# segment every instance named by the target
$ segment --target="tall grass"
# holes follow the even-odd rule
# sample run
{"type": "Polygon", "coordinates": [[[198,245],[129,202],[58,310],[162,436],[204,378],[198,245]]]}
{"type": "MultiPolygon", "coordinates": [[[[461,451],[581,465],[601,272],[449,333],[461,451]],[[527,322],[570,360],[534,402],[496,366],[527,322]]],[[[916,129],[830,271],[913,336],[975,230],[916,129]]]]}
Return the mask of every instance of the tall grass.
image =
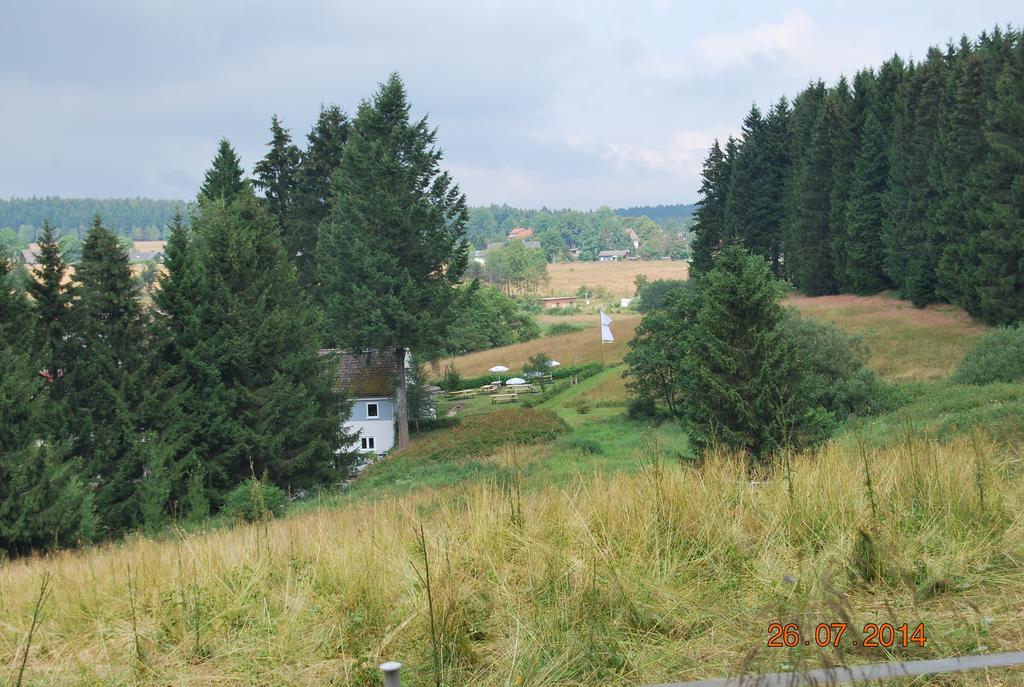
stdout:
{"type": "MultiPolygon", "coordinates": [[[[36,628],[24,675],[24,685],[133,684],[141,674],[149,685],[376,685],[378,662],[399,658],[408,685],[500,685],[625,685],[722,675],[742,664],[754,672],[841,658],[836,650],[766,649],[767,627],[772,622],[799,622],[803,628],[847,618],[854,639],[865,622],[925,623],[928,645],[894,652],[920,658],[1024,647],[1024,485],[1021,456],[977,436],[947,443],[907,441],[881,449],[830,444],[818,453],[791,456],[788,481],[780,464],[768,482],[750,483],[743,461],[722,454],[700,465],[682,464],[652,444],[636,457],[644,465],[635,475],[605,475],[531,493],[499,480],[310,512],[278,521],[161,541],[141,539],[80,552],[9,562],[0,567],[0,665],[14,677],[34,617],[42,576],[52,574],[47,612],[36,628]],[[865,459],[870,468],[876,515],[872,515],[864,477],[865,459]],[[425,563],[430,567],[430,597],[426,589],[425,563]]],[[[886,654],[845,646],[842,659],[852,662],[884,659],[886,654]]],[[[996,684],[977,674],[947,684],[996,684]]]]}

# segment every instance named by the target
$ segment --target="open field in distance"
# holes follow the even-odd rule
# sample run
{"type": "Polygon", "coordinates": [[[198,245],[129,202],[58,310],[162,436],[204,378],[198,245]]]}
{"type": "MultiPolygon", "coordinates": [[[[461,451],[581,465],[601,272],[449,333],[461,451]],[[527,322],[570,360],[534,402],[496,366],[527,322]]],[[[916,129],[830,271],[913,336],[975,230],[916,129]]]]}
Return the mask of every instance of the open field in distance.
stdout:
{"type": "Polygon", "coordinates": [[[574,296],[581,285],[606,288],[615,298],[633,297],[635,290],[634,280],[638,274],[645,274],[650,281],[661,279],[686,279],[688,274],[688,263],[684,261],[667,261],[655,260],[649,261],[634,260],[611,262],[583,262],[553,263],[548,266],[549,282],[540,289],[539,296],[574,296]]]}

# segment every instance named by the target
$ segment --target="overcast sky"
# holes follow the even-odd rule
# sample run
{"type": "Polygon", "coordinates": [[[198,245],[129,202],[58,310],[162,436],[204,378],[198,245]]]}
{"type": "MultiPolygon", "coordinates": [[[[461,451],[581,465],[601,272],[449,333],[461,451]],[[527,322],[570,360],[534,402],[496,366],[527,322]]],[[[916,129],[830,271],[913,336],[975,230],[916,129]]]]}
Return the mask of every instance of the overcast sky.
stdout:
{"type": "Polygon", "coordinates": [[[437,127],[445,162],[473,204],[502,203],[528,207],[594,207],[695,201],[701,162],[712,140],[735,132],[752,101],[763,106],[819,77],[830,81],[894,54],[921,57],[929,46],[1005,24],[1020,25],[1024,4],[1006,1],[852,2],[813,3],[638,0],[616,3],[549,1],[381,2],[229,2],[181,0],[26,2],[5,1],[0,18],[0,197],[36,195],[193,198],[221,135],[231,139],[248,170],[264,152],[270,118],[276,112],[302,145],[321,103],[337,103],[351,113],[392,70],[403,75],[415,110],[437,127]]]}

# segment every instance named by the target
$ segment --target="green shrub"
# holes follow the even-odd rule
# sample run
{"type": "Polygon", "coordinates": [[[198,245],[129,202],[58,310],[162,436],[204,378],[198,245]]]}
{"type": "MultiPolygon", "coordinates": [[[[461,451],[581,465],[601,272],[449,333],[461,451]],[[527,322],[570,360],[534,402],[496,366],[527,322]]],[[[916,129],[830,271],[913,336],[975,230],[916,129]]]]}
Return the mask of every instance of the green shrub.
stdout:
{"type": "Polygon", "coordinates": [[[636,420],[645,420],[656,419],[658,416],[658,412],[655,399],[649,396],[633,397],[629,402],[627,408],[627,413],[630,418],[636,420]]]}
{"type": "Polygon", "coordinates": [[[565,322],[559,322],[549,326],[546,333],[547,336],[554,336],[573,333],[582,330],[584,327],[565,322]]]}
{"type": "Polygon", "coordinates": [[[419,419],[415,424],[411,424],[410,428],[415,434],[420,434],[441,429],[446,429],[458,426],[461,422],[461,418],[455,416],[450,417],[443,417],[419,419]]]}
{"type": "Polygon", "coordinates": [[[594,455],[600,455],[605,453],[603,446],[597,441],[593,439],[572,437],[562,443],[565,449],[578,451],[585,454],[594,455]]]}
{"type": "Polygon", "coordinates": [[[999,327],[983,335],[966,355],[952,376],[952,381],[963,384],[1015,383],[1024,381],[1024,323],[1014,327],[999,327]]]}
{"type": "Polygon", "coordinates": [[[237,486],[226,494],[224,504],[223,513],[231,518],[251,522],[282,515],[287,504],[287,498],[285,492],[268,481],[251,478],[237,486]]]}
{"type": "Polygon", "coordinates": [[[592,408],[591,404],[586,399],[579,401],[576,405],[576,410],[578,414],[588,414],[591,412],[592,408]]]}

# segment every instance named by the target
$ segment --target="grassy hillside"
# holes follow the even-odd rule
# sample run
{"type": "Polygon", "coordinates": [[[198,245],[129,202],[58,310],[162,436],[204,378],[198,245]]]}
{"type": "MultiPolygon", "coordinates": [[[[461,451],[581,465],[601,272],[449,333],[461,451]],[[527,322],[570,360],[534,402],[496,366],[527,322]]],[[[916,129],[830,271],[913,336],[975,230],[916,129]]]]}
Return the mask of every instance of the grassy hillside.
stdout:
{"type": "Polygon", "coordinates": [[[956,306],[935,305],[922,309],[915,308],[908,302],[889,297],[827,296],[823,297],[791,297],[788,301],[805,315],[835,322],[846,331],[861,335],[872,351],[871,366],[884,378],[891,380],[929,380],[947,377],[986,328],[956,306]]]}
{"type": "MultiPolygon", "coordinates": [[[[433,685],[429,607],[433,607],[443,685],[624,685],[723,675],[740,665],[767,671],[839,658],[854,664],[899,656],[923,658],[1024,647],[1024,481],[1019,457],[992,444],[909,442],[868,454],[873,491],[867,492],[861,455],[835,446],[792,462],[792,499],[787,479],[751,485],[739,464],[723,457],[695,468],[649,448],[637,456],[637,474],[603,476],[536,491],[523,488],[520,477],[545,456],[541,449],[499,450],[487,459],[505,466],[503,474],[446,489],[310,512],[286,520],[158,541],[139,540],[85,552],[10,563],[0,568],[0,657],[9,668],[18,662],[41,578],[53,574],[50,597],[27,666],[26,684],[377,685],[376,664],[392,657],[404,661],[406,685],[433,685]],[[928,643],[892,652],[841,645],[841,650],[766,649],[769,623],[794,621],[804,628],[843,620],[849,624],[848,640],[860,639],[866,622],[924,623],[928,643]],[[422,525],[432,584],[428,600],[419,530],[422,525]]],[[[949,679],[949,685],[1009,685],[1012,677],[996,672],[949,679]]]]}
{"type": "MultiPolygon", "coordinates": [[[[634,685],[726,675],[742,666],[757,673],[841,660],[850,663],[1018,649],[1024,638],[1024,385],[959,386],[943,381],[901,382],[899,407],[890,414],[850,423],[829,446],[779,464],[771,482],[751,482],[738,462],[725,455],[696,463],[679,425],[648,426],[625,416],[626,392],[620,364],[546,398],[533,397],[534,408],[495,407],[480,400],[456,430],[433,431],[369,470],[342,495],[306,504],[282,520],[189,535],[185,532],[0,565],[0,667],[6,680],[17,675],[41,581],[51,574],[50,593],[26,663],[25,685],[377,685],[381,660],[405,662],[404,685],[434,685],[434,665],[446,685],[634,685]],[[819,623],[848,622],[847,638],[837,648],[767,648],[768,625],[796,622],[806,631],[819,623]],[[853,647],[868,622],[925,624],[926,644],[888,650],[853,647]],[[431,608],[437,652],[431,649],[431,608]]],[[[911,311],[898,301],[883,299],[796,299],[803,312],[837,321],[877,346],[873,364],[891,380],[926,379],[949,371],[968,344],[950,339],[950,326],[967,340],[981,330],[952,310],[911,311]]],[[[596,338],[592,329],[531,342],[568,363],[592,354],[577,337],[596,338]]],[[[941,685],[1017,685],[1020,673],[994,671],[943,679],[941,685]]],[[[513,363],[511,347],[480,356],[478,364],[513,363]]],[[[618,315],[617,326],[639,321],[618,315]]]]}
{"type": "MultiPolygon", "coordinates": [[[[846,331],[861,336],[871,351],[870,365],[882,378],[892,381],[928,381],[947,377],[975,340],[986,328],[955,306],[933,306],[923,309],[914,308],[910,303],[888,297],[826,296],[817,298],[791,297],[786,301],[807,316],[835,322],[846,331]]],[[[499,364],[518,371],[531,355],[544,351],[564,364],[580,364],[600,360],[600,341],[596,313],[566,316],[539,316],[544,327],[556,322],[567,322],[586,329],[568,334],[549,337],[457,357],[453,363],[465,376],[484,374],[489,368],[499,364]]],[[[604,347],[605,361],[611,364],[619,362],[628,349],[627,343],[642,318],[639,314],[622,312],[614,315],[612,329],[617,341],[604,347]]]]}
{"type": "MultiPolygon", "coordinates": [[[[485,374],[492,366],[503,365],[515,372],[521,370],[530,356],[543,352],[564,365],[575,365],[602,360],[602,347],[600,334],[597,328],[598,314],[579,317],[592,325],[580,331],[554,336],[548,336],[499,348],[467,354],[440,362],[453,365],[465,376],[475,376],[485,374]]],[[[641,319],[639,314],[615,313],[611,327],[615,341],[603,345],[604,361],[609,364],[620,362],[628,349],[628,343],[641,319]]],[[[566,321],[574,321],[578,316],[573,316],[566,321]]]]}

